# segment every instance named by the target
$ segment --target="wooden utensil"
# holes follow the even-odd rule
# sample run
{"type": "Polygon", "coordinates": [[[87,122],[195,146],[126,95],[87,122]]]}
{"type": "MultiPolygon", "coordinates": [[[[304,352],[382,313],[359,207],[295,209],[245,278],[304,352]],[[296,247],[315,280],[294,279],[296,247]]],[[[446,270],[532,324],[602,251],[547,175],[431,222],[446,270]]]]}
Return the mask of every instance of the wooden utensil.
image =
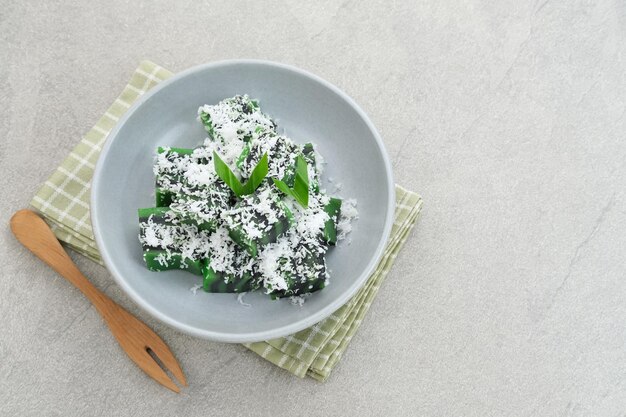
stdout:
{"type": "Polygon", "coordinates": [[[79,289],[93,304],[105,321],[121,346],[128,355],[141,369],[158,382],[168,388],[178,393],[180,389],[169,377],[149,353],[150,350],[161,362],[178,380],[182,385],[188,386],[182,370],[171,351],[162,339],[141,321],[114,302],[87,280],[70,258],[44,220],[31,210],[20,210],[13,215],[10,222],[11,229],[17,239],[33,253],[79,289]]]}

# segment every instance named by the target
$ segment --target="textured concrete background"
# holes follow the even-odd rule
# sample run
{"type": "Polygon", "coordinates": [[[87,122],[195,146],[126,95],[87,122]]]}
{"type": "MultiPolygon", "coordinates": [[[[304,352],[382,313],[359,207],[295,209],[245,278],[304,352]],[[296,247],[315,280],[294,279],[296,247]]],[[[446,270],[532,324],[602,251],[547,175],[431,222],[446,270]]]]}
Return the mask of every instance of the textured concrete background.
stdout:
{"type": "Polygon", "coordinates": [[[626,7],[622,1],[483,1],[429,0],[421,2],[386,1],[302,2],[235,1],[206,3],[199,1],[19,2],[0,0],[0,225],[0,378],[0,415],[98,415],[141,416],[168,415],[251,415],[591,416],[617,416],[626,413],[626,332],[625,71],[626,7]],[[365,108],[382,134],[394,164],[397,183],[423,194],[426,204],[423,216],[345,357],[327,384],[297,379],[241,348],[193,339],[164,327],[136,309],[103,269],[76,255],[78,264],[97,286],[149,323],[168,342],[186,370],[191,386],[177,397],[147,378],[121,352],[96,312],[79,293],[18,245],[6,226],[12,212],[27,205],[34,192],[111,103],[141,59],[147,58],[175,71],[213,60],[244,57],[277,60],[307,69],[338,85],[365,108]]]}

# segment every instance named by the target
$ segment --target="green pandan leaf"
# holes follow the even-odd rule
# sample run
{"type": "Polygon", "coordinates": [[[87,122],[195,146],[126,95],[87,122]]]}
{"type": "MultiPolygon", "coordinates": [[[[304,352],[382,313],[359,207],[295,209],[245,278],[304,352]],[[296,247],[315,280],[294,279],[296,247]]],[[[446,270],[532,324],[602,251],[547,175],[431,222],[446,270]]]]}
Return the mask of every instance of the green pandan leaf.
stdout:
{"type": "Polygon", "coordinates": [[[309,187],[307,163],[305,159],[299,154],[296,159],[296,169],[293,189],[291,188],[283,181],[273,178],[273,181],[277,188],[284,193],[292,197],[304,208],[308,208],[309,187]]]}
{"type": "Polygon", "coordinates": [[[250,177],[246,183],[243,187],[243,195],[251,194],[257,189],[268,174],[268,157],[266,152],[260,160],[251,173],[250,177]]]}
{"type": "Polygon", "coordinates": [[[267,175],[268,171],[268,158],[265,153],[253,170],[250,177],[246,183],[242,184],[238,178],[224,161],[220,157],[214,150],[213,155],[214,167],[217,174],[231,189],[238,197],[245,195],[252,194],[259,186],[267,175]]]}

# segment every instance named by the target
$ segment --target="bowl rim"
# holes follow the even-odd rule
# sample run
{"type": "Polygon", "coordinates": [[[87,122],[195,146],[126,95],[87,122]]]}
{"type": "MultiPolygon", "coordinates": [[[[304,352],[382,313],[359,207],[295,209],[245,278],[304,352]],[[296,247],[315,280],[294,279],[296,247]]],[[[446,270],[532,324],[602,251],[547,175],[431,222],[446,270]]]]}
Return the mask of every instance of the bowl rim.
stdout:
{"type": "Polygon", "coordinates": [[[95,240],[105,265],[117,283],[131,299],[145,311],[167,325],[184,333],[201,338],[215,341],[233,343],[254,342],[272,339],[289,335],[309,327],[325,319],[342,306],[363,286],[376,267],[382,257],[388,241],[394,220],[395,208],[395,185],[393,179],[392,167],[382,139],[371,120],[354,100],[333,84],[310,72],[290,65],[267,60],[251,59],[230,59],[201,64],[184,70],[161,82],[139,97],[120,119],[108,135],[95,167],[91,185],[90,204],[90,214],[95,240]],[[388,196],[387,212],[382,237],[374,254],[360,276],[352,283],[348,289],[328,305],[315,313],[292,323],[273,329],[239,334],[208,330],[192,326],[172,318],[155,308],[128,284],[109,253],[100,231],[98,206],[96,202],[100,187],[104,162],[111,146],[126,123],[142,105],[155,95],[180,80],[193,74],[216,68],[240,65],[268,66],[293,72],[310,79],[329,89],[340,97],[357,112],[373,135],[384,163],[387,176],[388,196]]]}

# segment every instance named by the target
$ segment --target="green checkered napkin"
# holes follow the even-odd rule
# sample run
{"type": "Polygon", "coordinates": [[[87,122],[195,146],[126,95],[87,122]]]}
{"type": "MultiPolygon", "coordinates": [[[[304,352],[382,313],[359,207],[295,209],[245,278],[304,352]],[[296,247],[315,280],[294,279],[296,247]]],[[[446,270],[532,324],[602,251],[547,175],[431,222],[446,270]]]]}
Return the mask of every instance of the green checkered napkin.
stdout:
{"type": "MultiPolygon", "coordinates": [[[[121,94],[40,189],[30,203],[48,221],[57,237],[69,247],[97,262],[102,264],[92,231],[89,212],[90,184],[94,168],[106,137],[125,112],[137,98],[161,81],[171,76],[171,72],[149,61],[143,61],[134,73],[130,81],[121,94]]],[[[422,201],[419,195],[396,185],[396,204],[395,220],[388,245],[378,266],[363,288],[346,304],[326,319],[310,328],[287,337],[244,345],[249,349],[276,365],[300,377],[307,375],[324,382],[338,362],[364,317],[394,261],[397,254],[404,244],[421,210],[422,201]]]]}

